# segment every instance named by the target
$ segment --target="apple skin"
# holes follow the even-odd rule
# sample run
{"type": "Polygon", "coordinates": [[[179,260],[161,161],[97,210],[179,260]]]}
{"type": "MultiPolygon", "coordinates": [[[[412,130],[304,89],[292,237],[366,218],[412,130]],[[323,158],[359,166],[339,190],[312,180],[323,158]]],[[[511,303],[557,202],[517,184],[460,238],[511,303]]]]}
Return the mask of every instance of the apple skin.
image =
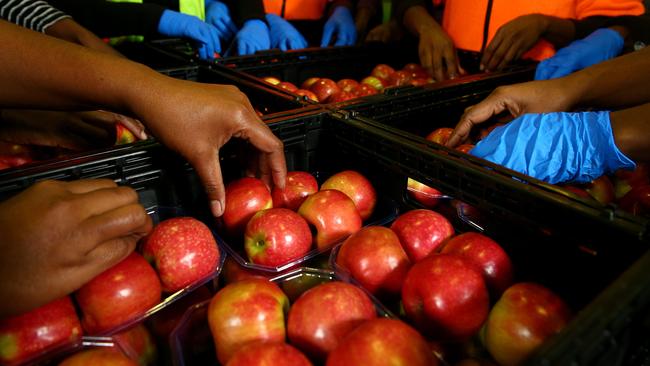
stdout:
{"type": "Polygon", "coordinates": [[[410,82],[410,85],[415,86],[421,86],[432,83],[434,81],[427,79],[429,78],[421,78],[417,77],[419,78],[412,78],[410,82]]]}
{"type": "Polygon", "coordinates": [[[391,66],[384,64],[378,64],[378,65],[374,67],[370,75],[381,79],[386,80],[393,74],[395,73],[395,71],[391,66]]]}
{"type": "Polygon", "coordinates": [[[213,294],[207,286],[201,286],[185,296],[179,299],[169,306],[152,315],[147,321],[149,328],[156,339],[167,341],[172,332],[176,327],[188,308],[203,301],[211,299],[213,294]]]}
{"type": "Polygon", "coordinates": [[[281,83],[281,80],[277,79],[279,78],[271,77],[270,77],[266,76],[268,77],[263,77],[262,80],[272,85],[276,85],[276,86],[281,83]]]}
{"type": "Polygon", "coordinates": [[[330,190],[326,189],[318,192],[308,197],[299,208],[298,213],[306,219],[309,224],[314,225],[317,231],[315,241],[316,245],[319,250],[329,249],[335,244],[357,231],[362,227],[362,219],[353,201],[345,194],[337,190],[330,190]]]}
{"type": "Polygon", "coordinates": [[[489,309],[489,298],[485,282],[479,270],[466,260],[456,255],[435,253],[412,266],[406,278],[402,290],[402,300],[405,312],[418,328],[435,339],[445,342],[461,342],[469,339],[478,332],[488,315],[489,309]]]}
{"type": "Polygon", "coordinates": [[[116,136],[115,145],[117,145],[128,144],[136,141],[136,138],[130,130],[126,128],[123,124],[119,123],[115,123],[116,132],[116,136]]]}
{"type": "Polygon", "coordinates": [[[226,364],[233,354],[246,344],[255,341],[272,341],[283,342],[285,338],[285,317],[289,308],[288,298],[276,284],[265,279],[259,278],[251,278],[230,284],[221,289],[211,300],[208,309],[208,322],[214,341],[218,359],[221,364],[226,364]]]}
{"type": "Polygon", "coordinates": [[[328,103],[337,103],[347,101],[356,98],[356,94],[355,94],[351,92],[340,91],[330,96],[327,100],[328,103]]]}
{"type": "Polygon", "coordinates": [[[602,204],[605,205],[609,204],[613,202],[615,198],[614,186],[610,180],[607,176],[603,175],[589,183],[585,186],[585,190],[595,199],[602,204]]]}
{"type": "Polygon", "coordinates": [[[345,337],[338,347],[329,354],[326,362],[326,366],[346,366],[353,365],[376,366],[404,365],[415,366],[438,366],[437,361],[426,342],[418,332],[403,322],[395,319],[380,318],[366,321],[345,337]]]}
{"type": "Polygon", "coordinates": [[[375,95],[379,93],[378,90],[371,86],[366,84],[360,84],[356,92],[356,96],[358,97],[362,97],[371,95],[375,95]]]}
{"type": "Polygon", "coordinates": [[[643,185],[632,188],[620,201],[619,204],[620,208],[635,215],[647,215],[650,211],[650,185],[643,185]]]}
{"type": "Polygon", "coordinates": [[[162,221],[154,228],[145,241],[143,248],[143,255],[157,270],[161,280],[163,291],[168,292],[174,292],[194,283],[208,276],[216,269],[220,259],[220,253],[216,241],[209,228],[202,222],[191,217],[178,217],[162,221]]]}
{"type": "Polygon", "coordinates": [[[433,131],[428,135],[426,137],[427,140],[430,141],[437,143],[444,146],[449,139],[453,131],[453,129],[451,128],[443,127],[437,129],[433,131]]]}
{"type": "Polygon", "coordinates": [[[375,189],[367,178],[357,171],[347,170],[335,174],[328,178],[321,186],[321,190],[330,189],[338,190],[342,192],[352,199],[359,212],[362,219],[366,220],[372,216],[377,199],[377,195],[375,189]]]}
{"type": "Polygon", "coordinates": [[[455,148],[455,150],[468,154],[475,146],[476,145],[470,144],[461,144],[455,148]]]}
{"type": "Polygon", "coordinates": [[[312,243],[312,235],[306,220],[295,212],[285,208],[272,208],[257,212],[249,221],[246,227],[244,239],[245,250],[250,261],[256,264],[268,266],[279,266],[303,257],[310,251],[312,243]]]}
{"type": "Polygon", "coordinates": [[[90,334],[98,334],[123,324],[133,319],[147,311],[159,302],[161,297],[161,285],[155,271],[141,255],[133,252],[122,261],[97,276],[79,289],[75,296],[78,304],[83,314],[82,325],[90,334]]]}
{"type": "Polygon", "coordinates": [[[311,91],[315,94],[318,100],[324,102],[332,95],[341,91],[337,84],[332,79],[322,78],[315,82],[309,89],[311,91]]]}
{"type": "Polygon", "coordinates": [[[386,83],[384,80],[374,76],[369,76],[363,79],[362,78],[361,84],[369,85],[378,91],[380,91],[384,89],[386,85],[386,83]]]}
{"type": "Polygon", "coordinates": [[[319,103],[320,101],[316,95],[317,94],[315,94],[309,90],[301,89],[299,89],[293,93],[299,96],[304,96],[313,101],[319,103]]]}
{"type": "Polygon", "coordinates": [[[309,90],[313,84],[319,80],[321,79],[318,77],[313,77],[306,79],[301,85],[301,89],[309,90]]]}
{"type": "Polygon", "coordinates": [[[468,232],[451,238],[444,243],[441,253],[445,253],[454,254],[464,258],[475,265],[482,273],[490,294],[494,295],[494,298],[498,298],[513,282],[513,269],[511,261],[509,257],[499,244],[490,238],[480,233],[468,232]]]}
{"type": "Polygon", "coordinates": [[[423,67],[420,65],[416,63],[408,63],[401,69],[403,70],[413,72],[425,72],[423,67]]]}
{"type": "Polygon", "coordinates": [[[308,195],[318,192],[318,183],[315,177],[308,172],[298,171],[292,171],[287,173],[286,179],[285,188],[281,189],[274,187],[272,191],[273,207],[279,208],[284,207],[296,211],[297,211],[308,195]]]}
{"type": "Polygon", "coordinates": [[[646,163],[641,162],[637,164],[636,169],[632,171],[620,169],[615,172],[614,177],[615,197],[618,199],[622,198],[627,192],[636,187],[650,184],[650,166],[646,163]]]}
{"type": "Polygon", "coordinates": [[[506,290],[502,296],[493,307],[490,313],[485,326],[484,342],[487,349],[494,359],[501,365],[507,366],[520,364],[525,359],[548,338],[560,332],[571,319],[570,310],[563,300],[549,290],[537,284],[531,283],[517,283],[506,290]]]}
{"type": "Polygon", "coordinates": [[[229,256],[225,258],[224,266],[221,272],[220,276],[223,280],[225,284],[236,282],[249,278],[262,278],[269,279],[273,277],[273,274],[265,275],[262,271],[257,271],[241,266],[236,260],[229,256]]]}
{"type": "Polygon", "coordinates": [[[249,177],[245,177],[229,183],[226,187],[226,194],[225,209],[222,218],[227,232],[234,237],[236,237],[242,234],[248,221],[257,212],[264,209],[272,208],[273,202],[270,191],[260,179],[249,177]]]}
{"type": "Polygon", "coordinates": [[[452,224],[445,217],[434,211],[423,209],[415,209],[407,212],[399,216],[390,227],[397,235],[400,241],[411,261],[415,263],[423,259],[438,249],[444,241],[455,234],[452,224]]]}
{"type": "Polygon", "coordinates": [[[342,79],[337,82],[337,84],[341,90],[350,93],[355,92],[359,86],[359,82],[355,80],[351,79],[342,79]]]}
{"type": "Polygon", "coordinates": [[[286,82],[281,82],[276,85],[278,87],[292,93],[296,92],[298,89],[298,87],[292,83],[290,82],[288,82],[284,81],[286,82]]]}
{"type": "Polygon", "coordinates": [[[591,200],[595,200],[594,199],[588,192],[581,188],[574,186],[568,185],[566,186],[562,186],[562,188],[578,196],[579,197],[591,200]]]}
{"type": "Polygon", "coordinates": [[[408,178],[407,183],[407,189],[409,196],[422,205],[428,208],[433,208],[439,203],[440,197],[444,195],[436,189],[428,186],[411,178],[408,178]]]}
{"type": "Polygon", "coordinates": [[[410,73],[406,71],[396,71],[387,78],[388,85],[391,86],[399,86],[406,85],[410,84],[413,78],[412,79],[411,73],[410,73]]]}
{"type": "Polygon", "coordinates": [[[75,341],[81,337],[82,333],[81,325],[70,297],[66,296],[23,314],[11,317],[0,319],[0,363],[7,364],[21,363],[38,354],[49,347],[75,341]]]}
{"type": "Polygon", "coordinates": [[[361,284],[365,289],[374,294],[380,295],[385,294],[399,294],[404,280],[411,265],[409,258],[402,247],[396,234],[389,228],[378,226],[370,226],[362,229],[346,239],[339,250],[336,260],[336,264],[350,272],[351,276],[361,284]]]}
{"type": "Polygon", "coordinates": [[[294,347],[288,344],[279,342],[255,342],[245,346],[238,351],[233,356],[225,366],[266,366],[270,365],[279,366],[311,366],[312,364],[303,353],[294,347]]]}
{"type": "Polygon", "coordinates": [[[62,361],[58,366],[86,366],[90,365],[95,366],[139,366],[139,364],[113,348],[104,347],[100,348],[96,348],[82,351],[71,356],[62,361]]]}
{"type": "Polygon", "coordinates": [[[127,355],[134,359],[137,359],[137,364],[145,366],[155,364],[157,359],[157,349],[155,343],[151,334],[143,324],[140,324],[126,331],[113,335],[113,339],[117,342],[127,355]]]}
{"type": "Polygon", "coordinates": [[[374,305],[368,296],[360,289],[351,284],[337,281],[319,285],[305,292],[292,306],[288,316],[287,331],[290,342],[310,356],[319,360],[324,360],[329,352],[336,348],[343,338],[363,322],[377,317],[374,305]]]}

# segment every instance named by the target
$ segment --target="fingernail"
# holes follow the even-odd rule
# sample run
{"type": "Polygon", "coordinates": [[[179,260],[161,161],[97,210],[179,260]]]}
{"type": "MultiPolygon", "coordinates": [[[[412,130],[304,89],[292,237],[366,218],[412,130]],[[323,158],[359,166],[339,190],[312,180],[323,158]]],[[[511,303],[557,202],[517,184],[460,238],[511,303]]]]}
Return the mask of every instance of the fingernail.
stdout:
{"type": "Polygon", "coordinates": [[[146,140],[148,137],[145,131],[143,130],[141,131],[140,132],[140,139],[142,140],[146,140]]]}
{"type": "Polygon", "coordinates": [[[220,217],[223,213],[223,206],[221,202],[217,200],[214,200],[210,202],[210,203],[212,214],[216,217],[220,217]]]}
{"type": "Polygon", "coordinates": [[[480,64],[479,66],[479,70],[482,71],[484,71],[484,67],[485,68],[483,64],[480,64]]]}

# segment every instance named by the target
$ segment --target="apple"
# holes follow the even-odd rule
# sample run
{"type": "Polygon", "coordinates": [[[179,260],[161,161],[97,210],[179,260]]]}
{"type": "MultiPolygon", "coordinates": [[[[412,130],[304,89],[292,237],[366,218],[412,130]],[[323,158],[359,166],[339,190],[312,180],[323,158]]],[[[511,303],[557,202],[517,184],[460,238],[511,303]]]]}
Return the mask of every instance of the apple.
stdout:
{"type": "Polygon", "coordinates": [[[357,97],[361,97],[378,94],[378,90],[371,86],[367,84],[361,84],[358,88],[356,92],[357,97]]]}
{"type": "Polygon", "coordinates": [[[335,103],[342,102],[356,98],[355,94],[351,92],[340,91],[330,96],[327,100],[328,103],[335,103]]]}
{"type": "Polygon", "coordinates": [[[126,331],[113,335],[113,339],[117,342],[122,350],[133,359],[136,359],[138,364],[143,366],[155,364],[157,359],[157,349],[152,336],[144,325],[140,324],[126,331]]]}
{"type": "Polygon", "coordinates": [[[632,189],[639,186],[650,184],[650,168],[647,163],[640,162],[642,163],[637,163],[637,167],[632,171],[620,169],[616,171],[614,177],[615,195],[617,199],[621,198],[632,189]]]}
{"type": "Polygon", "coordinates": [[[276,366],[311,366],[312,364],[303,353],[294,347],[288,344],[280,342],[254,342],[243,347],[233,355],[225,366],[267,366],[271,365],[276,366]]]}
{"type": "MultiPolygon", "coordinates": [[[[332,281],[330,277],[320,275],[316,273],[302,272],[299,275],[288,278],[281,281],[280,285],[283,291],[292,303],[298,299],[303,294],[310,289],[324,283],[327,283],[332,281]]],[[[315,268],[313,266],[309,265],[305,265],[305,267],[315,268]]]]}
{"type": "Polygon", "coordinates": [[[292,83],[290,82],[288,82],[284,81],[286,82],[281,82],[276,85],[276,86],[289,92],[293,93],[298,90],[298,87],[292,83]]]}
{"type": "Polygon", "coordinates": [[[357,231],[362,227],[362,219],[353,201],[345,194],[337,190],[329,190],[325,189],[318,192],[308,197],[299,208],[298,213],[306,219],[308,223],[314,226],[317,232],[315,240],[316,245],[319,250],[325,250],[330,248],[335,244],[357,231]]]}
{"type": "Polygon", "coordinates": [[[17,167],[30,163],[34,161],[31,157],[23,155],[0,155],[0,164],[2,164],[7,167],[17,167]]]}
{"type": "Polygon", "coordinates": [[[161,293],[161,285],[155,271],[141,255],[133,252],[122,261],[97,276],[80,288],[75,296],[83,315],[82,322],[85,330],[92,334],[104,333],[110,329],[122,325],[146,312],[160,301],[161,293]]]}
{"type": "Polygon", "coordinates": [[[337,347],[343,338],[363,322],[377,317],[374,305],[368,296],[360,289],[350,284],[338,281],[319,285],[305,292],[292,306],[288,314],[287,333],[290,341],[310,356],[320,360],[325,358],[328,353],[337,347]]]}
{"type": "Polygon", "coordinates": [[[560,332],[570,320],[571,316],[569,308],[562,299],[549,290],[537,284],[531,283],[517,283],[506,290],[491,310],[485,326],[484,342],[487,349],[494,359],[501,365],[507,366],[520,364],[524,360],[548,338],[560,332]]]}
{"type": "Polygon", "coordinates": [[[364,322],[341,341],[338,347],[329,354],[326,362],[326,366],[340,366],[359,365],[376,366],[383,365],[438,366],[437,361],[423,337],[415,330],[403,322],[395,319],[379,318],[364,322]]]}
{"type": "Polygon", "coordinates": [[[95,366],[138,366],[139,364],[114,348],[104,347],[95,348],[86,350],[77,353],[67,358],[60,363],[59,366],[86,366],[90,365],[95,366]]]}
{"type": "Polygon", "coordinates": [[[410,81],[410,85],[415,86],[421,86],[432,83],[434,81],[427,78],[414,77],[412,76],[413,78],[410,81]]]}
{"type": "Polygon", "coordinates": [[[595,199],[602,204],[606,205],[613,202],[615,198],[614,186],[611,182],[608,177],[603,175],[589,183],[585,186],[585,190],[595,199]]]}
{"type": "Polygon", "coordinates": [[[356,80],[350,79],[342,79],[337,82],[337,84],[341,90],[350,93],[356,91],[359,86],[359,84],[356,80]]]}
{"type": "Polygon", "coordinates": [[[388,77],[387,81],[389,86],[397,86],[408,85],[412,80],[413,79],[410,73],[406,71],[396,71],[388,77]]]}
{"type": "Polygon", "coordinates": [[[361,85],[362,84],[368,85],[379,91],[383,90],[386,85],[386,83],[384,80],[374,76],[368,76],[361,81],[361,85]]]}
{"type": "Polygon", "coordinates": [[[288,298],[276,284],[265,279],[259,278],[251,278],[230,284],[221,289],[211,300],[208,309],[208,322],[214,341],[218,360],[222,364],[226,364],[233,354],[248,343],[256,341],[272,341],[283,342],[285,338],[285,316],[289,308],[288,298]]]}
{"type": "Polygon", "coordinates": [[[303,257],[309,252],[312,242],[312,235],[309,227],[305,219],[293,211],[285,208],[272,208],[257,212],[249,221],[246,227],[244,241],[245,250],[250,261],[256,264],[268,266],[279,266],[303,257]]]}
{"type": "Polygon", "coordinates": [[[320,102],[317,96],[312,92],[308,90],[303,89],[299,89],[293,93],[299,96],[303,96],[315,102],[320,102]]]}
{"type": "Polygon", "coordinates": [[[585,198],[590,200],[594,200],[594,198],[585,190],[576,186],[566,185],[567,186],[562,186],[563,189],[568,191],[578,196],[578,197],[585,198]]]}
{"type": "Polygon", "coordinates": [[[321,79],[318,77],[313,77],[306,79],[301,85],[301,89],[309,90],[313,84],[319,80],[321,79]]]}
{"type": "Polygon", "coordinates": [[[513,270],[511,260],[499,244],[490,238],[482,234],[473,232],[469,232],[451,238],[444,243],[441,253],[448,253],[457,255],[464,258],[475,265],[483,275],[485,281],[489,291],[497,298],[512,284],[513,278],[513,270]]]}
{"type": "Polygon", "coordinates": [[[391,229],[380,226],[370,226],[362,229],[346,239],[340,248],[335,263],[340,267],[346,269],[354,279],[358,281],[365,289],[374,294],[399,294],[404,280],[411,264],[407,255],[401,245],[397,236],[391,229]]]}
{"type": "Polygon", "coordinates": [[[331,95],[338,93],[340,89],[337,84],[332,79],[322,78],[315,82],[309,89],[311,91],[315,94],[318,100],[323,102],[327,100],[331,95]]]}
{"type": "Polygon", "coordinates": [[[214,272],[219,264],[220,254],[216,241],[210,229],[202,222],[191,217],[177,217],[162,221],[154,228],[145,241],[143,248],[143,255],[157,270],[161,280],[163,291],[168,292],[174,292],[184,288],[204,278],[214,272]]]}
{"type": "Polygon", "coordinates": [[[284,207],[296,211],[308,196],[318,191],[318,183],[315,177],[308,172],[298,171],[292,171],[287,173],[285,185],[285,189],[279,189],[278,187],[274,187],[272,191],[273,207],[284,207]]]}
{"type": "Polygon", "coordinates": [[[411,178],[408,178],[407,183],[407,189],[409,196],[422,205],[428,208],[432,208],[436,206],[439,202],[440,198],[444,196],[440,191],[434,188],[428,186],[411,178]]]}
{"type": "Polygon", "coordinates": [[[636,187],[631,190],[620,200],[619,204],[620,208],[635,215],[645,215],[650,213],[650,185],[642,185],[636,187]]]}
{"type": "Polygon", "coordinates": [[[242,266],[232,257],[228,256],[224,262],[224,266],[221,272],[221,277],[226,285],[227,284],[240,281],[252,277],[269,279],[273,277],[272,276],[263,272],[247,268],[242,266]]]}
{"type": "Polygon", "coordinates": [[[115,145],[119,145],[131,143],[136,141],[136,138],[132,132],[121,123],[117,123],[115,124],[116,132],[116,136],[115,145]]]}
{"type": "Polygon", "coordinates": [[[281,80],[277,79],[279,78],[274,77],[266,76],[268,77],[263,77],[262,80],[272,85],[276,85],[276,86],[281,83],[281,80]]]}
{"type": "Polygon", "coordinates": [[[450,128],[442,127],[444,128],[439,128],[431,132],[426,138],[429,142],[430,141],[437,143],[444,146],[449,139],[454,129],[450,128]]]}
{"type": "Polygon", "coordinates": [[[11,165],[10,165],[5,162],[0,161],[0,170],[2,170],[6,169],[11,168],[11,165]]]}
{"type": "Polygon", "coordinates": [[[405,71],[416,72],[425,72],[423,67],[420,65],[416,63],[408,63],[401,69],[405,71]]]}
{"type": "Polygon", "coordinates": [[[81,325],[70,297],[67,296],[20,315],[0,319],[0,361],[4,364],[10,363],[15,364],[24,362],[38,355],[47,348],[75,341],[81,337],[82,333],[81,325]]]}
{"type": "Polygon", "coordinates": [[[482,276],[475,266],[463,258],[452,254],[439,254],[435,253],[415,264],[408,273],[402,289],[402,302],[406,314],[416,325],[422,331],[436,339],[446,342],[461,342],[470,339],[481,327],[488,315],[489,309],[488,291],[482,276]]]}
{"type": "Polygon", "coordinates": [[[455,148],[455,150],[468,154],[475,146],[476,145],[470,144],[461,144],[455,148]]]}
{"type": "Polygon", "coordinates": [[[226,187],[226,194],[225,209],[222,217],[225,228],[228,233],[233,236],[238,236],[243,232],[248,221],[255,213],[261,210],[271,208],[273,204],[271,193],[264,183],[260,179],[249,177],[245,177],[229,183],[226,187]]]}
{"type": "Polygon", "coordinates": [[[399,216],[390,227],[397,235],[401,243],[412,262],[417,262],[428,256],[432,252],[436,251],[443,242],[454,234],[454,230],[451,224],[445,217],[434,211],[423,209],[415,209],[407,212],[399,216]]]}
{"type": "Polygon", "coordinates": [[[388,79],[391,75],[395,73],[395,71],[391,66],[384,64],[377,64],[379,65],[375,66],[370,75],[384,80],[388,80],[388,79]]]}
{"type": "Polygon", "coordinates": [[[167,340],[172,332],[176,327],[188,308],[203,301],[210,299],[213,294],[207,286],[202,286],[189,293],[168,306],[153,314],[147,321],[151,331],[156,338],[160,340],[167,340]]]}
{"type": "Polygon", "coordinates": [[[321,190],[332,189],[340,191],[344,193],[351,198],[358,210],[362,220],[366,220],[372,216],[377,199],[376,191],[368,179],[359,172],[351,170],[347,170],[335,174],[328,178],[321,186],[321,190]]]}

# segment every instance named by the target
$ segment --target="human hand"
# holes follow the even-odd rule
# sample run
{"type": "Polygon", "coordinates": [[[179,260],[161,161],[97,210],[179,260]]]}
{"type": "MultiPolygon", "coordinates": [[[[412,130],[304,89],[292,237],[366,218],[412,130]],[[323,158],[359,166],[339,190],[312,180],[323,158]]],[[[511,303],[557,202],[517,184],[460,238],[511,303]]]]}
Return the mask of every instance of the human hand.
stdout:
{"type": "Polygon", "coordinates": [[[460,74],[464,73],[460,67],[455,48],[452,40],[444,31],[441,27],[437,26],[425,32],[420,33],[418,49],[421,64],[426,71],[438,81],[454,78],[460,74]]]}
{"type": "Polygon", "coordinates": [[[350,46],[355,44],[357,37],[357,32],[355,22],[349,9],[344,6],[337,6],[334,10],[324,26],[321,43],[321,47],[328,47],[335,36],[336,40],[333,46],[350,46]]]}
{"type": "Polygon", "coordinates": [[[269,25],[269,29],[271,44],[272,48],[278,48],[284,51],[295,49],[302,49],[307,47],[308,43],[296,28],[283,18],[273,14],[266,14],[266,20],[269,25]]]}
{"type": "Polygon", "coordinates": [[[618,148],[615,143],[608,111],[595,112],[532,114],[525,114],[509,123],[494,130],[471,150],[470,154],[493,162],[522,173],[553,184],[572,181],[582,183],[589,182],[607,173],[612,173],[618,169],[634,169],[635,163],[625,156],[618,148]]]}
{"type": "Polygon", "coordinates": [[[517,60],[537,43],[548,26],[548,20],[545,15],[537,14],[529,14],[514,19],[500,27],[491,41],[483,53],[481,61],[481,69],[487,71],[501,70],[512,61],[517,60]]]}
{"type": "Polygon", "coordinates": [[[609,29],[599,29],[583,39],[575,41],[563,48],[557,51],[554,56],[540,62],[537,67],[535,77],[536,80],[545,80],[565,76],[573,72],[615,57],[621,53],[624,45],[624,39],[617,31],[609,29]]]}
{"type": "Polygon", "coordinates": [[[230,39],[237,32],[237,28],[230,15],[227,5],[219,1],[213,0],[205,0],[205,8],[206,22],[212,25],[217,29],[220,39],[230,39]]]}
{"type": "Polygon", "coordinates": [[[271,43],[268,26],[261,20],[257,19],[253,19],[245,22],[241,30],[236,34],[234,42],[237,47],[238,55],[246,55],[253,54],[257,51],[271,49],[271,43]]]}
{"type": "Polygon", "coordinates": [[[160,18],[158,26],[158,32],[166,36],[175,37],[184,37],[189,38],[199,43],[199,56],[203,59],[209,60],[214,59],[215,55],[221,53],[221,46],[219,37],[219,33],[215,27],[203,21],[196,17],[169,10],[165,10],[160,18]]]}
{"type": "Polygon", "coordinates": [[[117,187],[113,180],[82,180],[69,182],[45,181],[37,183],[26,190],[0,204],[0,224],[2,255],[0,259],[0,276],[4,279],[0,285],[0,292],[3,299],[12,299],[0,305],[0,318],[25,312],[71,293],[102,272],[120,261],[133,251],[138,240],[151,230],[153,223],[140,204],[136,192],[129,187],[117,187]]]}
{"type": "Polygon", "coordinates": [[[387,23],[382,24],[377,26],[370,31],[367,36],[366,39],[367,42],[377,42],[388,43],[398,41],[403,38],[404,32],[396,20],[393,19],[387,23]]]}

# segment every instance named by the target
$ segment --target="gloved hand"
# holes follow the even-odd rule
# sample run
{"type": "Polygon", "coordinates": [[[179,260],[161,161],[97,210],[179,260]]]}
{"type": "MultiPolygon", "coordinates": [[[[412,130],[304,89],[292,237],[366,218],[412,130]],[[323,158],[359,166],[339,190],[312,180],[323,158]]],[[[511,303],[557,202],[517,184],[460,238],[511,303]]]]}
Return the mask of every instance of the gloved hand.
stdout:
{"type": "Polygon", "coordinates": [[[271,44],[268,26],[261,20],[257,19],[253,19],[245,22],[243,27],[237,34],[234,41],[237,47],[238,53],[240,55],[246,55],[253,54],[257,51],[270,49],[271,44]]]}
{"type": "Polygon", "coordinates": [[[621,153],[615,144],[608,111],[572,113],[559,112],[540,114],[525,114],[506,125],[497,128],[478,144],[469,154],[486,159],[514,170],[550,183],[570,181],[585,183],[597,178],[605,173],[613,172],[619,168],[634,169],[635,163],[621,153]]]}
{"type": "Polygon", "coordinates": [[[554,56],[539,63],[536,70],[535,80],[544,80],[561,77],[595,64],[608,60],[620,54],[624,45],[623,37],[616,31],[609,29],[599,29],[583,39],[575,41],[558,51],[554,56]]]}
{"type": "Polygon", "coordinates": [[[219,33],[220,39],[229,39],[237,33],[237,28],[230,16],[228,7],[224,3],[214,0],[205,0],[205,6],[206,22],[214,26],[219,33]]]}
{"type": "Polygon", "coordinates": [[[271,45],[274,48],[278,48],[284,51],[292,49],[299,49],[306,48],[308,44],[304,37],[300,33],[300,32],[287,21],[281,17],[274,14],[266,14],[267,23],[269,24],[271,45]]]}
{"type": "Polygon", "coordinates": [[[333,46],[349,46],[355,44],[357,36],[356,26],[352,15],[349,9],[344,6],[337,6],[325,24],[321,43],[321,47],[325,47],[329,46],[333,36],[336,35],[336,41],[333,46]]]}
{"type": "Polygon", "coordinates": [[[215,52],[220,54],[221,48],[218,31],[215,27],[202,21],[196,17],[169,10],[165,10],[160,18],[158,26],[158,32],[166,36],[175,37],[184,37],[192,39],[200,43],[199,52],[199,56],[204,59],[213,59],[215,52]]]}

